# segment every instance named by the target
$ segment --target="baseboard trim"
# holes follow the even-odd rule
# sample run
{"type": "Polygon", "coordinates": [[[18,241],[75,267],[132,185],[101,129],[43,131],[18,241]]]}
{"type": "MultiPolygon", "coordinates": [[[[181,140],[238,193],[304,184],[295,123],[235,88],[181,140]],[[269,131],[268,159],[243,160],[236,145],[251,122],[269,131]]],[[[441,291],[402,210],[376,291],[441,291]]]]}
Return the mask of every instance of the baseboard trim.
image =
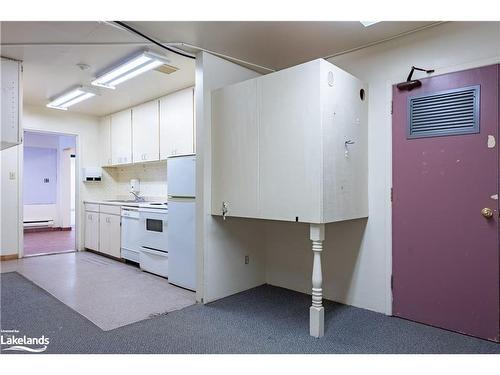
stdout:
{"type": "Polygon", "coordinates": [[[84,248],[83,252],[84,251],[85,251],[99,255],[109,259],[115,260],[124,263],[126,263],[126,260],[123,258],[114,257],[114,256],[98,251],[92,249],[84,248]]]}
{"type": "Polygon", "coordinates": [[[0,261],[6,261],[18,259],[18,254],[11,254],[9,255],[1,255],[0,257],[0,261]]]}
{"type": "Polygon", "coordinates": [[[24,233],[32,233],[43,232],[62,231],[70,231],[73,229],[70,225],[70,227],[41,227],[37,228],[37,227],[28,228],[24,228],[24,233]]]}

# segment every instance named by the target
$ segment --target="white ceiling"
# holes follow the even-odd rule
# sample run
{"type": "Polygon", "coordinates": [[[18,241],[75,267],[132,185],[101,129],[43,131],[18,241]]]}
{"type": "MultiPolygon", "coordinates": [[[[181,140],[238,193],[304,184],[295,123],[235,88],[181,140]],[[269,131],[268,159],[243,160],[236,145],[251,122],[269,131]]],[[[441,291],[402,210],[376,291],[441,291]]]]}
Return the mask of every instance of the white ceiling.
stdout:
{"type": "Polygon", "coordinates": [[[315,22],[300,22],[294,21],[278,22],[132,22],[128,23],[146,34],[150,34],[163,41],[182,42],[205,48],[205,49],[277,70],[322,57],[360,47],[434,24],[437,22],[381,22],[365,28],[359,21],[315,22]]]}
{"type": "MultiPolygon", "coordinates": [[[[117,63],[127,56],[146,47],[167,56],[179,70],[169,76],[154,70],[121,84],[116,90],[101,90],[102,95],[71,107],[71,111],[97,115],[112,113],[194,84],[194,60],[182,57],[147,43],[139,37],[101,22],[1,22],[1,55],[24,61],[24,95],[26,104],[43,106],[52,97],[78,84],[88,85],[98,72],[117,63]],[[78,62],[92,66],[89,71],[81,71],[77,66],[78,62]]],[[[383,40],[433,24],[432,22],[382,22],[366,28],[358,22],[129,22],[138,30],[163,42],[182,42],[273,69],[280,69],[316,58],[323,57],[383,40]]]]}
{"type": "MultiPolygon", "coordinates": [[[[89,85],[95,75],[122,60],[126,57],[145,48],[143,44],[119,44],[139,41],[134,36],[105,24],[94,22],[1,22],[1,55],[22,60],[24,71],[23,77],[24,103],[30,105],[45,106],[49,99],[78,84],[89,85]],[[7,46],[3,43],[68,43],[65,45],[37,45],[7,46]],[[77,67],[77,63],[84,63],[92,67],[87,71],[82,71],[77,67]],[[102,45],[80,45],[72,43],[110,43],[102,45]]],[[[100,89],[100,95],[71,107],[69,111],[97,115],[108,114],[158,97],[177,90],[194,85],[194,61],[158,48],[149,48],[168,57],[179,70],[169,75],[156,71],[151,71],[119,85],[116,90],[100,89]]]]}

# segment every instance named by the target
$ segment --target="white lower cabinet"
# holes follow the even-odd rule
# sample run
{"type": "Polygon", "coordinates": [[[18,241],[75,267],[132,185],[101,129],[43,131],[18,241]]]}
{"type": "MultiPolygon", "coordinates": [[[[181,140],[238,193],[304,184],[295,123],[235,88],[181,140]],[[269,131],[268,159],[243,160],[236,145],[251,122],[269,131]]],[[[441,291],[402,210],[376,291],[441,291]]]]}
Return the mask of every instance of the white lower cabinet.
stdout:
{"type": "Polygon", "coordinates": [[[84,245],[85,248],[97,251],[99,250],[99,212],[85,211],[84,245]]]}
{"type": "Polygon", "coordinates": [[[118,258],[120,258],[121,254],[120,247],[121,249],[121,217],[118,215],[109,214],[101,212],[99,218],[99,251],[105,254],[118,258]]]}
{"type": "Polygon", "coordinates": [[[120,213],[121,207],[113,205],[104,205],[85,203],[84,248],[100,252],[117,258],[121,258],[121,218],[120,213]]]}

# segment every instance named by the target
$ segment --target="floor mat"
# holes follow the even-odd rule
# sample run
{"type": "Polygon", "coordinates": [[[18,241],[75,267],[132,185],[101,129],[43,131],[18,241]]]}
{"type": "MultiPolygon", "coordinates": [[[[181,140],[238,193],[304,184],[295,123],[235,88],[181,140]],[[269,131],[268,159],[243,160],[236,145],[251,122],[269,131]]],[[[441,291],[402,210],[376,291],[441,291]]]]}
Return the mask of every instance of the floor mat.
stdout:
{"type": "Polygon", "coordinates": [[[2,268],[17,272],[33,282],[84,316],[104,330],[110,330],[161,314],[171,312],[195,304],[195,293],[172,285],[165,279],[142,271],[137,267],[129,265],[89,252],[79,252],[26,258],[14,261],[2,262],[2,268]]]}

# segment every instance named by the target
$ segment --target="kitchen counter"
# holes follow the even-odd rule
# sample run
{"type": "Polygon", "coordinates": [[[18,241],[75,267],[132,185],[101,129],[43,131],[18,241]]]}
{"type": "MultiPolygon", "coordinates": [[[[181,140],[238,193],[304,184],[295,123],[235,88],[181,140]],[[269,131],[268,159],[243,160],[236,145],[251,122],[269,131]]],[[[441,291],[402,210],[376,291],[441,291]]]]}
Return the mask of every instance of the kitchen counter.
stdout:
{"type": "Polygon", "coordinates": [[[84,205],[86,203],[104,205],[123,206],[138,207],[142,204],[148,202],[138,202],[130,201],[110,200],[85,200],[83,201],[84,205]]]}
{"type": "Polygon", "coordinates": [[[166,208],[166,203],[158,204],[157,201],[151,201],[139,202],[123,200],[84,200],[83,203],[86,204],[107,205],[108,206],[131,207],[135,207],[138,208],[142,207],[153,208],[162,208],[160,207],[166,208]]]}

